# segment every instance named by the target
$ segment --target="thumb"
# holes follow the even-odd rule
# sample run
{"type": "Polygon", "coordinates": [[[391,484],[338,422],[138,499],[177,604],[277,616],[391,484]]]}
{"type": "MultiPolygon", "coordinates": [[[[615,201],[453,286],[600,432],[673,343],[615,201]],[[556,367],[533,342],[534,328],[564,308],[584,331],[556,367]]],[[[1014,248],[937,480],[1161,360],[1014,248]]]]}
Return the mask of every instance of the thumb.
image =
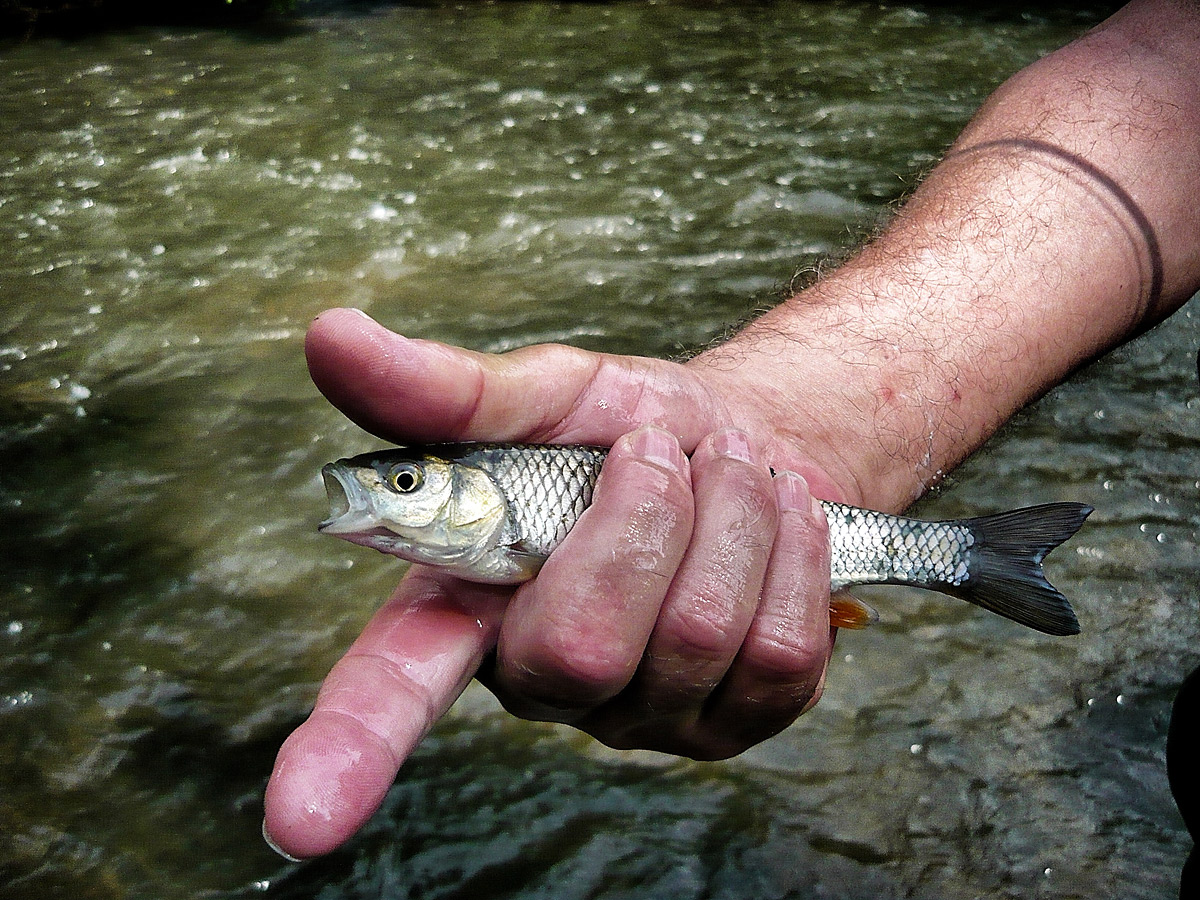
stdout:
{"type": "Polygon", "coordinates": [[[309,328],[305,348],[311,378],[324,395],[358,425],[386,439],[404,442],[474,440],[578,442],[610,446],[618,437],[644,424],[654,424],[674,432],[689,451],[703,434],[727,421],[718,399],[694,373],[678,364],[646,358],[608,355],[555,344],[536,345],[503,354],[487,354],[395,334],[357,310],[333,309],[319,315],[309,328]]]}

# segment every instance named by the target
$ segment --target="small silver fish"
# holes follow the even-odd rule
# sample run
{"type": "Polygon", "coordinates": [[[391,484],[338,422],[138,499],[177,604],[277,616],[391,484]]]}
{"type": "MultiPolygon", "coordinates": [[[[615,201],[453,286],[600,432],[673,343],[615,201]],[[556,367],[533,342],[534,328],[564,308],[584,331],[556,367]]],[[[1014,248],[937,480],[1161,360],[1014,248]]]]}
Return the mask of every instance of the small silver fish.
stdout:
{"type": "MultiPolygon", "coordinates": [[[[607,449],[587,446],[478,443],[399,448],[365,454],[326,465],[322,471],[331,511],[318,530],[413,562],[442,567],[469,581],[515,584],[532,578],[589,504],[607,449]]],[[[1053,503],[965,520],[926,522],[820,500],[829,524],[831,551],[831,592],[856,584],[904,584],[948,593],[1047,634],[1077,634],[1080,627],[1068,601],[1046,579],[1041,565],[1048,552],[1075,534],[1093,508],[1079,503],[1053,503]]],[[[871,620],[871,610],[846,595],[837,595],[831,606],[833,624],[860,628],[871,620]]]]}

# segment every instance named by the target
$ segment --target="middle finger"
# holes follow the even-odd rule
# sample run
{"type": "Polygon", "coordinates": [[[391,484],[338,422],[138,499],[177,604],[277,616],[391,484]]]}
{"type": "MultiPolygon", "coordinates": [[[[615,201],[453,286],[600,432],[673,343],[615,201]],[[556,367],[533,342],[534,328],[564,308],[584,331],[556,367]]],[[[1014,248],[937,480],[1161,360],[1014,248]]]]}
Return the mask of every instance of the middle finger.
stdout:
{"type": "Polygon", "coordinates": [[[698,711],[701,705],[725,675],[740,649],[756,611],[778,524],[778,511],[769,468],[760,463],[747,435],[738,429],[724,429],[709,436],[698,446],[691,460],[696,511],[692,539],[660,612],[637,683],[639,698],[660,713],[698,711]]]}

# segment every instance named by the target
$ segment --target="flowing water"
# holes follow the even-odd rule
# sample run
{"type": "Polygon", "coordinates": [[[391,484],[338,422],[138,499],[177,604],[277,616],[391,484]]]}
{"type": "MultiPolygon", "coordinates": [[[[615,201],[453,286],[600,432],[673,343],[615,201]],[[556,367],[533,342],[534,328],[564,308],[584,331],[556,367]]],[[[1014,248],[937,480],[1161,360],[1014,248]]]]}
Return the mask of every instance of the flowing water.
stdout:
{"type": "Polygon", "coordinates": [[[1190,843],[1167,790],[1163,745],[1171,698],[1197,660],[1200,397],[1195,370],[1200,310],[1194,303],[1151,335],[1075,377],[1013,423],[921,506],[924,515],[954,516],[1056,498],[1091,502],[1098,512],[1049,568],[1074,599],[1085,633],[1051,640],[943,597],[894,589],[872,595],[882,623],[840,638],[824,702],[787,732],[734,760],[710,765],[605,749],[566,729],[515,721],[473,687],[406,766],[381,812],[344,851],[299,867],[275,857],[260,841],[261,795],[277,746],[306,713],[322,677],[397,580],[397,562],[314,533],[325,506],[317,469],[326,460],[377,445],[328,407],[307,381],[301,347],[306,322],[329,305],[355,305],[402,332],[496,351],[546,339],[614,351],[668,356],[709,341],[804,270],[865,234],[938,156],[985,95],[1006,76],[1097,22],[1101,10],[843,2],[524,4],[305,7],[293,24],[253,31],[155,29],[0,45],[0,548],[0,895],[26,898],[489,897],[616,898],[1170,898],[1190,843]]]}

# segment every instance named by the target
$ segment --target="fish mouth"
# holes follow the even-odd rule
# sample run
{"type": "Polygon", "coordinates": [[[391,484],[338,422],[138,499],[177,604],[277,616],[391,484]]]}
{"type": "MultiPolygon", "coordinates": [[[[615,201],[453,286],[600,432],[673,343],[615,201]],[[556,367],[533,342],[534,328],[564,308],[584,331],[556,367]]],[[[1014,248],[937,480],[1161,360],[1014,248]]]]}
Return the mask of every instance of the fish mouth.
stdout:
{"type": "Polygon", "coordinates": [[[331,534],[353,534],[368,531],[376,525],[370,496],[354,476],[336,463],[329,463],[322,468],[322,476],[329,504],[329,516],[318,525],[319,532],[331,534]]]}

